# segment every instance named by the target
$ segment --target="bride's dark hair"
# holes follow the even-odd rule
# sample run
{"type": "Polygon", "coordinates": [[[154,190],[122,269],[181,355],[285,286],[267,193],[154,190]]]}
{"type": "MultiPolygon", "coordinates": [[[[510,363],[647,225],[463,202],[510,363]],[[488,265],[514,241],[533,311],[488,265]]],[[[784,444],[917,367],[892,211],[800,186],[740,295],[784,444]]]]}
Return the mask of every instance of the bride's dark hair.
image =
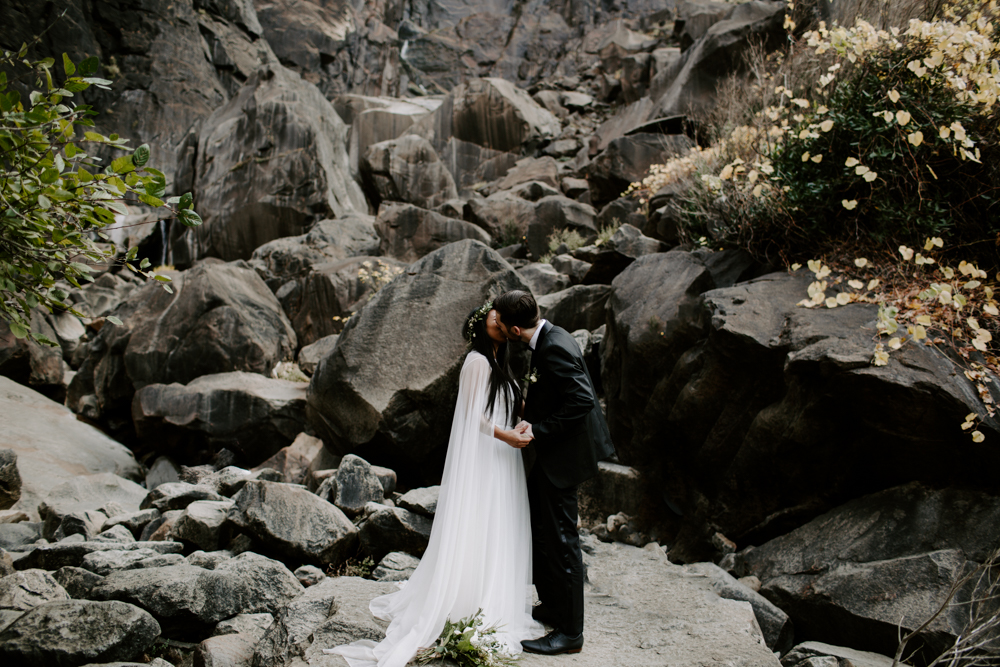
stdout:
{"type": "Polygon", "coordinates": [[[500,344],[494,358],[492,341],[487,332],[487,319],[490,308],[484,314],[481,307],[470,312],[463,325],[463,337],[469,342],[472,349],[482,354],[487,360],[491,368],[489,387],[487,415],[492,417],[493,407],[498,394],[502,391],[509,409],[510,425],[516,424],[522,399],[521,389],[513,377],[513,372],[510,366],[510,350],[507,341],[500,344]]]}

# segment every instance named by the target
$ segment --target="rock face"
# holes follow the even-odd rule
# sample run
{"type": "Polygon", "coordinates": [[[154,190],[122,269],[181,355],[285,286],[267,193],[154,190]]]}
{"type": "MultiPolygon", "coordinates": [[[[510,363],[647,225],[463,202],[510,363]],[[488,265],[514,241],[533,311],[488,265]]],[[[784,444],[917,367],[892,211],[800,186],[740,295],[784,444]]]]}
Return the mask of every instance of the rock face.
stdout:
{"type": "Polygon", "coordinates": [[[70,595],[47,571],[36,569],[29,569],[8,575],[0,579],[0,609],[20,611],[26,611],[48,602],[70,599],[70,595]]]}
{"type": "Polygon", "coordinates": [[[268,548],[286,557],[322,565],[339,562],[347,557],[357,542],[357,529],[339,509],[303,488],[267,482],[248,482],[233,499],[235,504],[229,514],[229,520],[258,540],[268,548]]]}
{"type": "Polygon", "coordinates": [[[604,203],[618,198],[628,187],[630,183],[640,181],[646,176],[651,165],[664,163],[671,158],[686,154],[694,146],[694,142],[685,135],[673,135],[639,133],[612,140],[605,149],[591,161],[588,170],[591,195],[595,203],[604,203]]]}
{"type": "Polygon", "coordinates": [[[361,548],[375,560],[380,561],[391,551],[401,551],[418,557],[422,555],[428,544],[432,523],[428,518],[401,508],[390,508],[386,507],[369,515],[361,525],[359,533],[361,548]]]}
{"type": "Polygon", "coordinates": [[[57,485],[50,490],[38,507],[38,511],[44,521],[43,532],[47,539],[52,539],[68,517],[74,517],[81,522],[94,524],[91,531],[80,530],[64,531],[60,537],[76,532],[91,533],[88,537],[99,533],[108,517],[101,509],[113,502],[126,511],[135,511],[140,509],[140,504],[147,493],[140,485],[110,473],[101,473],[94,475],[82,475],[57,485]]]}
{"type": "Polygon", "coordinates": [[[198,145],[195,192],[204,225],[187,231],[173,247],[174,263],[184,266],[202,257],[213,256],[227,260],[248,259],[259,245],[278,238],[303,233],[314,221],[367,209],[360,189],[350,176],[346,148],[347,129],[331,105],[317,89],[278,63],[268,63],[253,74],[235,97],[214,112],[204,123],[198,145]]]}
{"type": "Polygon", "coordinates": [[[565,290],[553,293],[537,298],[538,307],[542,317],[569,331],[575,331],[579,329],[594,330],[606,322],[606,305],[612,289],[606,285],[576,285],[565,290]]]}
{"type": "Polygon", "coordinates": [[[459,196],[454,180],[429,141],[419,136],[408,134],[399,138],[373,144],[365,150],[360,166],[361,174],[369,192],[369,198],[376,207],[382,201],[408,202],[420,207],[430,209],[459,196]]]}
{"type": "Polygon", "coordinates": [[[69,600],[43,604],[25,613],[0,633],[0,655],[7,664],[17,664],[29,667],[47,667],[53,665],[69,667],[94,662],[109,662],[139,657],[144,650],[149,647],[160,633],[160,627],[150,614],[130,604],[115,601],[97,602],[78,600],[69,600]]]}
{"type": "Polygon", "coordinates": [[[384,491],[379,478],[368,462],[354,455],[347,455],[342,460],[335,476],[336,490],[331,502],[350,517],[359,516],[367,503],[381,501],[384,491]]]}
{"type": "MultiPolygon", "coordinates": [[[[981,527],[994,525],[1000,510],[1000,498],[973,490],[935,489],[919,483],[911,483],[851,501],[778,538],[736,556],[737,572],[761,578],[761,594],[788,611],[802,634],[832,643],[893,655],[897,641],[896,627],[900,622],[905,632],[914,629],[937,610],[958,578],[988,558],[995,546],[995,536],[981,527]]],[[[964,627],[964,607],[950,607],[919,639],[938,651],[964,627]]],[[[972,591],[962,590],[958,597],[962,599],[972,591]]]]}
{"type": "Polygon", "coordinates": [[[206,634],[217,622],[240,613],[275,613],[284,605],[301,594],[304,590],[292,573],[279,562],[248,552],[225,561],[212,570],[186,565],[112,572],[91,592],[96,600],[123,600],[146,609],[158,619],[166,632],[175,633],[181,631],[206,634]]]}
{"type": "Polygon", "coordinates": [[[17,454],[11,449],[0,449],[0,510],[6,510],[13,506],[21,497],[22,480],[17,467],[17,454]]]}
{"type": "Polygon", "coordinates": [[[452,218],[408,204],[383,205],[376,224],[381,241],[381,253],[404,262],[412,262],[448,244],[465,239],[473,239],[488,245],[491,241],[489,234],[479,227],[465,221],[452,218]]]}
{"type": "Polygon", "coordinates": [[[450,429],[465,344],[460,331],[467,314],[501,291],[527,288],[511,267],[495,252],[477,241],[468,240],[445,246],[412,265],[407,272],[379,291],[348,324],[332,353],[319,364],[310,383],[308,406],[309,420],[328,448],[339,454],[355,453],[374,463],[419,474],[439,472],[450,429]],[[439,328],[415,327],[416,322],[439,322],[439,328]]]}
{"type": "Polygon", "coordinates": [[[13,507],[37,518],[36,508],[53,487],[81,475],[109,472],[133,479],[140,479],[141,468],[128,449],[94,428],[77,420],[71,411],[32,390],[0,376],[0,421],[5,425],[0,431],[0,446],[14,452],[17,457],[17,472],[21,478],[20,499],[13,507]],[[73,442],[73,447],[66,447],[66,441],[73,442]]]}
{"type": "Polygon", "coordinates": [[[227,264],[214,260],[206,260],[190,270],[173,275],[173,295],[152,284],[134,292],[116,312],[126,324],[116,327],[104,327],[89,347],[89,355],[71,385],[68,403],[72,407],[88,394],[94,394],[104,418],[131,422],[131,402],[135,390],[154,383],[187,383],[202,375],[240,371],[268,374],[280,360],[292,358],[297,343],[295,333],[275,297],[256,273],[240,262],[227,264]]]}
{"type": "MultiPolygon", "coordinates": [[[[132,411],[137,435],[144,441],[165,452],[170,452],[176,456],[185,451],[193,453],[201,449],[217,450],[224,447],[240,454],[245,462],[254,466],[293,441],[305,420],[306,383],[268,378],[254,373],[232,372],[202,376],[186,384],[150,384],[138,390],[133,401],[132,411]]],[[[193,460],[189,454],[184,460],[193,460]]]]}

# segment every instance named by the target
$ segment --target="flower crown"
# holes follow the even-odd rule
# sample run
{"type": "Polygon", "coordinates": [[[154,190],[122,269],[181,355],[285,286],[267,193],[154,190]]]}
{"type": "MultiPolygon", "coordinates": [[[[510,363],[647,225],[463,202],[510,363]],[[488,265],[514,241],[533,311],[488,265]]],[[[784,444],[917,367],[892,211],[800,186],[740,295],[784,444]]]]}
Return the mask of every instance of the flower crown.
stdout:
{"type": "Polygon", "coordinates": [[[483,320],[493,307],[493,301],[491,300],[484,304],[472,314],[468,321],[466,329],[467,337],[471,342],[475,337],[474,327],[477,322],[483,320]]]}

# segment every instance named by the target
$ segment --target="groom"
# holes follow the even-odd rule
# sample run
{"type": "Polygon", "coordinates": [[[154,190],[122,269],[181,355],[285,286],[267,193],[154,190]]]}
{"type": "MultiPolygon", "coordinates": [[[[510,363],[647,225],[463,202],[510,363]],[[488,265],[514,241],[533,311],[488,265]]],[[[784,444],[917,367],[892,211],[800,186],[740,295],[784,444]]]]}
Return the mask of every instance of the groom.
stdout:
{"type": "Polygon", "coordinates": [[[614,451],[609,432],[578,343],[567,331],[539,318],[538,307],[530,292],[511,290],[494,299],[499,327],[509,339],[523,341],[532,349],[528,388],[524,411],[526,433],[534,439],[537,455],[536,462],[527,479],[533,541],[533,578],[541,604],[534,608],[532,617],[555,628],[543,638],[521,642],[525,651],[550,655],[581,652],[583,644],[584,603],[584,572],[578,530],[577,485],[597,474],[599,461],[612,455],[614,451]]]}

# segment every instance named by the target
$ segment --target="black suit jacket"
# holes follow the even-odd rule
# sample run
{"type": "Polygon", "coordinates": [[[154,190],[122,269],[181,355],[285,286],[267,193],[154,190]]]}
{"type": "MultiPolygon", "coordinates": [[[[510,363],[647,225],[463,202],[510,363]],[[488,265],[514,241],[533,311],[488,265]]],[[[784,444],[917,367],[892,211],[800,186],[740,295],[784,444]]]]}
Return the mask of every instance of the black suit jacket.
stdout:
{"type": "Polygon", "coordinates": [[[537,457],[535,465],[539,466],[556,487],[563,488],[574,486],[596,475],[598,468],[597,463],[613,454],[614,450],[609,431],[578,343],[566,330],[546,322],[541,331],[531,358],[530,372],[536,372],[537,382],[529,384],[525,404],[525,418],[532,426],[537,457]]]}

